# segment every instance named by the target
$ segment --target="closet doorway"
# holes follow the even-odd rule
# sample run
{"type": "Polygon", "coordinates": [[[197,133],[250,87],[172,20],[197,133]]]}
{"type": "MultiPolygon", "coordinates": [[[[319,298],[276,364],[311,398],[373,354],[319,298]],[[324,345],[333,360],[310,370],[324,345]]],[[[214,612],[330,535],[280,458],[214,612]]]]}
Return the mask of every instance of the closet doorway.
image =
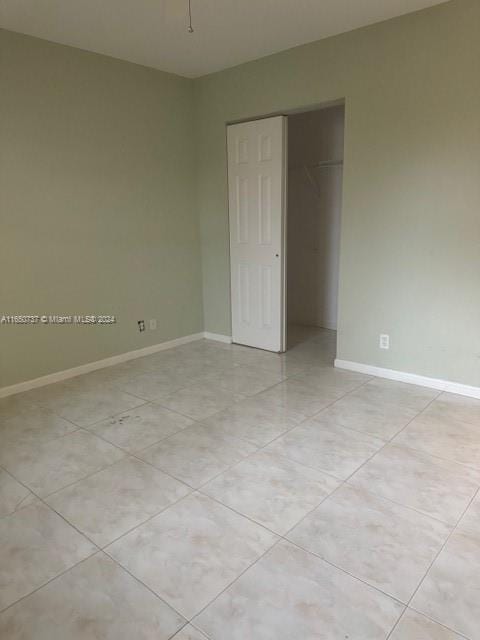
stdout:
{"type": "Polygon", "coordinates": [[[286,238],[287,251],[286,272],[287,290],[286,301],[287,349],[311,341],[332,344],[332,352],[336,344],[339,268],[344,146],[344,127],[345,113],[344,104],[288,116],[288,196],[286,238]]]}
{"type": "Polygon", "coordinates": [[[338,105],[287,115],[279,115],[228,125],[227,131],[232,329],[232,342],[271,351],[282,352],[312,340],[331,346],[328,351],[335,351],[336,339],[341,205],[342,197],[344,131],[344,105],[338,105]]]}

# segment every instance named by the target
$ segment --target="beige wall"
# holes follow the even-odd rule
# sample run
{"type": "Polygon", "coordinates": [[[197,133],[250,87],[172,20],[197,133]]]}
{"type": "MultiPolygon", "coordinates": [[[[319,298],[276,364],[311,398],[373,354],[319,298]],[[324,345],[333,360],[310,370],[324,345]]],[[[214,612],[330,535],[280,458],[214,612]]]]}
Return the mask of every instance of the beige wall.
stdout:
{"type": "Polygon", "coordinates": [[[287,323],[337,329],[339,255],[342,190],[344,143],[344,105],[326,108],[290,116],[288,120],[288,169],[287,296],[287,323]],[[333,163],[331,167],[318,165],[326,162],[333,163]]]}
{"type": "Polygon", "coordinates": [[[228,237],[225,144],[225,122],[346,99],[345,157],[341,244],[338,356],[344,359],[480,386],[480,73],[479,0],[454,0],[446,4],[281,53],[196,80],[199,208],[201,219],[205,325],[207,331],[230,334],[228,237]],[[379,333],[390,333],[391,349],[385,352],[378,349],[379,333]]]}
{"type": "Polygon", "coordinates": [[[0,387],[203,330],[200,252],[196,211],[192,81],[128,63],[0,30],[0,314],[115,314],[119,321],[112,327],[44,326],[0,326],[0,387]],[[158,330],[138,333],[137,319],[157,318],[158,330]]]}

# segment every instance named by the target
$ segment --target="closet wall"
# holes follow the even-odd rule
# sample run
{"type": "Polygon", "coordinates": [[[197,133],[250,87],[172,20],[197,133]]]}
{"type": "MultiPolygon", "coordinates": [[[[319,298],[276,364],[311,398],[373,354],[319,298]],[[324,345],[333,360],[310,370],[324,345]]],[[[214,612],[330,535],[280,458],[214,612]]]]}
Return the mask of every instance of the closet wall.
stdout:
{"type": "Polygon", "coordinates": [[[336,106],[320,110],[291,116],[288,123],[288,197],[287,278],[288,296],[287,309],[288,323],[337,329],[338,278],[344,135],[344,106],[336,106]]]}

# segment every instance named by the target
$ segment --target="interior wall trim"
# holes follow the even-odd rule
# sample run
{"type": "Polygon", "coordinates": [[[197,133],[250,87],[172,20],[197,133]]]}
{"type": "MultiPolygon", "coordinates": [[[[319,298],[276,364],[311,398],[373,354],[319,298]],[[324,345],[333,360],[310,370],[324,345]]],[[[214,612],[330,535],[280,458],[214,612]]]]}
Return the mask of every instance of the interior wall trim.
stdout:
{"type": "Polygon", "coordinates": [[[423,376],[411,373],[383,368],[361,363],[337,359],[334,362],[335,367],[378,377],[422,386],[464,396],[480,399],[480,387],[471,386],[463,384],[445,380],[423,376]]]}
{"type": "Polygon", "coordinates": [[[204,338],[207,339],[216,341],[224,343],[231,344],[232,342],[232,337],[226,335],[208,332],[204,332],[204,338]]]}
{"type": "Polygon", "coordinates": [[[100,360],[88,363],[64,370],[45,375],[37,378],[14,384],[6,387],[0,388],[0,398],[5,397],[68,379],[100,369],[152,354],[207,337],[203,331],[199,333],[192,334],[149,346],[116,355],[100,360]]]}

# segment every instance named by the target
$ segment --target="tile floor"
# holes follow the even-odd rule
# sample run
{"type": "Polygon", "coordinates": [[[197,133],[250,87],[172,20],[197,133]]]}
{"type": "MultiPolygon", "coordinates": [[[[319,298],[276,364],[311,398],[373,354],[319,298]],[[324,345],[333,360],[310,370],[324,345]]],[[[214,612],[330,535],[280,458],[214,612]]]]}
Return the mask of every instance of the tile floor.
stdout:
{"type": "Polygon", "coordinates": [[[335,335],[332,331],[304,329],[293,336],[293,347],[284,356],[203,340],[0,401],[0,639],[12,640],[395,640],[479,640],[480,628],[480,401],[334,369],[335,335]]]}

